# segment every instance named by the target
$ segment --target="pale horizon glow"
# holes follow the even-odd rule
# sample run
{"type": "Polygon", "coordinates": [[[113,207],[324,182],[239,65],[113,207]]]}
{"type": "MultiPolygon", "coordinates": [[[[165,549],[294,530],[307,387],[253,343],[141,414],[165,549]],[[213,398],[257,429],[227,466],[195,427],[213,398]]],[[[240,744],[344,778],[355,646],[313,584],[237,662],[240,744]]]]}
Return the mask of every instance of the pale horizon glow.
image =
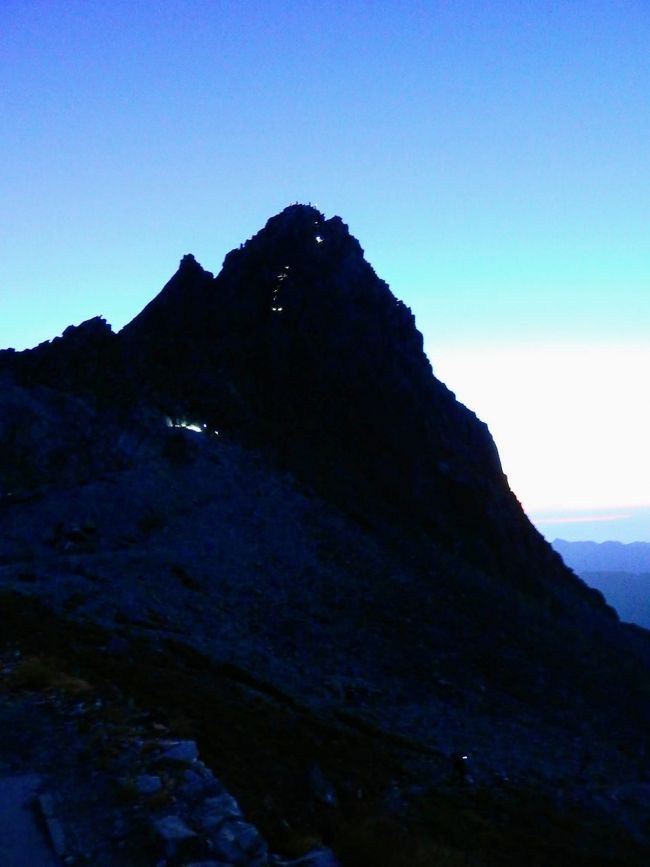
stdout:
{"type": "Polygon", "coordinates": [[[614,510],[648,505],[650,490],[650,461],[646,458],[650,434],[650,412],[645,396],[647,373],[650,368],[650,348],[640,344],[547,342],[528,345],[504,345],[482,344],[428,347],[435,374],[490,427],[511,487],[528,513],[596,509],[614,510]]]}
{"type": "Polygon", "coordinates": [[[553,516],[552,517],[540,516],[539,513],[531,513],[531,518],[537,519],[542,523],[550,525],[563,524],[570,524],[611,522],[629,519],[633,515],[626,513],[603,515],[553,516]]]}

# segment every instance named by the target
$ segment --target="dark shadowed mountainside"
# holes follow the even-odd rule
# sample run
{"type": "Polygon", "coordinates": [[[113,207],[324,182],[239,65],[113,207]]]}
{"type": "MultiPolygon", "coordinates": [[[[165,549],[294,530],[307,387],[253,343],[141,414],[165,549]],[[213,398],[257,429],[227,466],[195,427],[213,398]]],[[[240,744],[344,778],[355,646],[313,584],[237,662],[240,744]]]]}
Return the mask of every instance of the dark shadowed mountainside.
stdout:
{"type": "MultiPolygon", "coordinates": [[[[646,740],[650,716],[650,644],[646,631],[620,623],[611,607],[571,571],[528,521],[501,470],[497,449],[485,425],[434,377],[412,315],[374,272],[342,220],[296,204],[271,219],[258,234],[227,256],[216,278],[188,255],[161,293],[118,335],[97,317],[28,352],[0,352],[0,585],[7,614],[6,653],[29,654],[119,694],[116,701],[134,733],[134,707],[181,722],[275,850],[288,857],[311,851],[304,865],[385,865],[609,865],[645,863],[650,843],[643,813],[650,801],[650,760],[646,740]]],[[[164,794],[147,807],[157,820],[186,822],[193,845],[205,835],[196,812],[164,777],[164,794]]],[[[263,864],[260,846],[254,859],[226,862],[247,867],[263,864]]],[[[106,838],[106,863],[123,864],[106,838]]]]}

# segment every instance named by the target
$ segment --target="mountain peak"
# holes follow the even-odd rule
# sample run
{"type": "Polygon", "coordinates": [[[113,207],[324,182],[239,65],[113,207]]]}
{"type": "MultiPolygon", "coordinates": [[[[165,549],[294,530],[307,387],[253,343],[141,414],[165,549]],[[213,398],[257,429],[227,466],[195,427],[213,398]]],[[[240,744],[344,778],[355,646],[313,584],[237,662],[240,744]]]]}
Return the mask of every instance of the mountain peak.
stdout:
{"type": "Polygon", "coordinates": [[[259,232],[225,257],[222,271],[214,278],[188,258],[162,292],[122,334],[126,350],[149,393],[168,415],[198,419],[213,428],[272,453],[282,465],[354,512],[391,524],[425,529],[447,546],[462,544],[465,554],[487,571],[518,581],[523,573],[532,587],[542,576],[564,571],[561,562],[530,524],[507,485],[495,445],[486,426],[434,377],[413,315],[365,260],[362,247],[339,216],[328,218],[311,205],[293,204],[269,219],[259,232]]]}
{"type": "Polygon", "coordinates": [[[184,273],[199,272],[205,272],[202,267],[197,261],[193,254],[189,253],[183,256],[179,264],[178,271],[184,273]]]}
{"type": "Polygon", "coordinates": [[[307,221],[314,221],[321,222],[325,220],[325,215],[312,205],[296,202],[285,207],[282,211],[267,220],[267,226],[271,223],[279,220],[300,222],[307,221]]]}
{"type": "Polygon", "coordinates": [[[356,259],[360,267],[371,269],[363,258],[364,252],[359,243],[350,233],[347,225],[337,215],[328,219],[312,205],[294,204],[287,207],[267,221],[264,227],[239,248],[232,251],[225,257],[223,269],[226,273],[232,268],[248,267],[242,264],[252,261],[253,268],[261,266],[277,273],[286,268],[328,271],[342,258],[356,259]]]}
{"type": "Polygon", "coordinates": [[[538,593],[547,591],[555,578],[575,580],[527,519],[503,476],[497,449],[486,426],[434,376],[412,313],[368,264],[360,245],[339,216],[328,218],[311,205],[293,204],[269,219],[259,232],[225,257],[222,270],[215,278],[189,254],[184,256],[176,273],[136,318],[110,340],[99,340],[101,329],[95,323],[83,356],[97,361],[81,365],[66,340],[33,358],[6,361],[48,384],[59,381],[127,403],[134,397],[173,418],[192,418],[205,427],[264,451],[273,461],[346,510],[393,532],[422,532],[486,572],[538,593]],[[84,377],[68,372],[84,367],[84,377]]]}

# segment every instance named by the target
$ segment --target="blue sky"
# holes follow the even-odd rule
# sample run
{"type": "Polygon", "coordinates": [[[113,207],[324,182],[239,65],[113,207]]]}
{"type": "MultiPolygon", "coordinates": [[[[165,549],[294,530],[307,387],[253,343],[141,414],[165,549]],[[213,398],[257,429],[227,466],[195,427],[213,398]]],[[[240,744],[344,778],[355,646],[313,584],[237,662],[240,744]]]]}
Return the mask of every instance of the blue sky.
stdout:
{"type": "MultiPolygon", "coordinates": [[[[579,347],[601,354],[594,370],[616,357],[615,378],[644,401],[644,348],[650,326],[649,254],[650,8],[646,2],[468,2],[290,2],[182,2],[6,0],[0,5],[0,345],[22,348],[61,332],[67,325],[100,313],[119,329],[162,287],[185,252],[193,252],[206,268],[217,271],[226,252],[257,231],[269,216],[295,200],[315,203],[328,215],[341,214],[377,271],[414,310],[435,370],[492,428],[513,485],[527,507],[574,507],[586,497],[594,507],[608,507],[611,497],[638,505],[640,454],[614,440],[600,460],[616,463],[625,452],[630,486],[581,492],[579,479],[568,479],[574,445],[548,444],[551,425],[582,425],[583,443],[603,419],[582,412],[567,420],[571,388],[584,381],[567,368],[579,347]],[[521,410],[539,414],[531,432],[517,432],[518,443],[532,435],[530,464],[558,467],[557,503],[549,503],[518,468],[512,478],[507,400],[516,390],[521,410]],[[536,346],[550,361],[542,407],[526,392],[523,346],[536,346]],[[497,394],[470,371],[478,367],[503,379],[497,394]],[[636,347],[626,362],[615,349],[623,345],[636,347]],[[517,384],[507,377],[517,367],[517,384]]],[[[650,426],[637,412],[620,418],[620,430],[650,426]]]]}

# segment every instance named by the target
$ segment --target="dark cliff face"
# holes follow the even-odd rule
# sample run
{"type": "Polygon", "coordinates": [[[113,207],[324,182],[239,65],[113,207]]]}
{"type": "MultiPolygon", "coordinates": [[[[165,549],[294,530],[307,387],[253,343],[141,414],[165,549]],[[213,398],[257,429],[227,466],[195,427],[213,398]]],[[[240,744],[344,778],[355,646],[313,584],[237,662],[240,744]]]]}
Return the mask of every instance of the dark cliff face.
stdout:
{"type": "Polygon", "coordinates": [[[581,586],[530,524],[507,485],[493,441],[486,426],[434,377],[411,311],[395,297],[364,258],[362,248],[338,216],[328,219],[311,206],[293,205],[271,219],[257,235],[226,256],[221,272],[215,278],[188,255],[160,294],[117,337],[95,320],[6,364],[28,372],[40,382],[113,397],[116,402],[151,404],[171,416],[201,422],[234,438],[267,451],[272,458],[350,512],[398,532],[416,529],[461,557],[532,592],[540,592],[557,578],[582,593],[581,586]]]}
{"type": "Polygon", "coordinates": [[[532,527],[509,490],[489,431],[433,374],[411,311],[397,299],[365,260],[361,246],[338,217],[327,219],[313,207],[294,205],[274,217],[248,243],[228,254],[216,279],[187,256],[168,285],[119,336],[153,399],[167,412],[200,421],[254,445],[270,448],[280,462],[354,513],[374,516],[391,525],[415,526],[486,569],[533,588],[551,574],[567,574],[551,550],[532,527]]]}
{"type": "Polygon", "coordinates": [[[301,454],[320,463],[316,450],[325,450],[328,473],[337,471],[329,462],[335,454],[345,465],[353,454],[354,474],[367,476],[373,487],[382,479],[401,506],[427,498],[433,478],[445,473],[494,481],[501,478],[498,455],[486,430],[433,376],[410,310],[397,300],[364,259],[362,249],[338,217],[327,221],[313,208],[294,205],[269,221],[264,229],[240,249],[229,253],[216,280],[187,256],[175,276],[156,299],[120,335],[154,390],[163,401],[175,400],[180,411],[256,443],[270,443],[293,466],[301,454]],[[408,486],[408,496],[399,497],[400,488],[408,486]]]}

